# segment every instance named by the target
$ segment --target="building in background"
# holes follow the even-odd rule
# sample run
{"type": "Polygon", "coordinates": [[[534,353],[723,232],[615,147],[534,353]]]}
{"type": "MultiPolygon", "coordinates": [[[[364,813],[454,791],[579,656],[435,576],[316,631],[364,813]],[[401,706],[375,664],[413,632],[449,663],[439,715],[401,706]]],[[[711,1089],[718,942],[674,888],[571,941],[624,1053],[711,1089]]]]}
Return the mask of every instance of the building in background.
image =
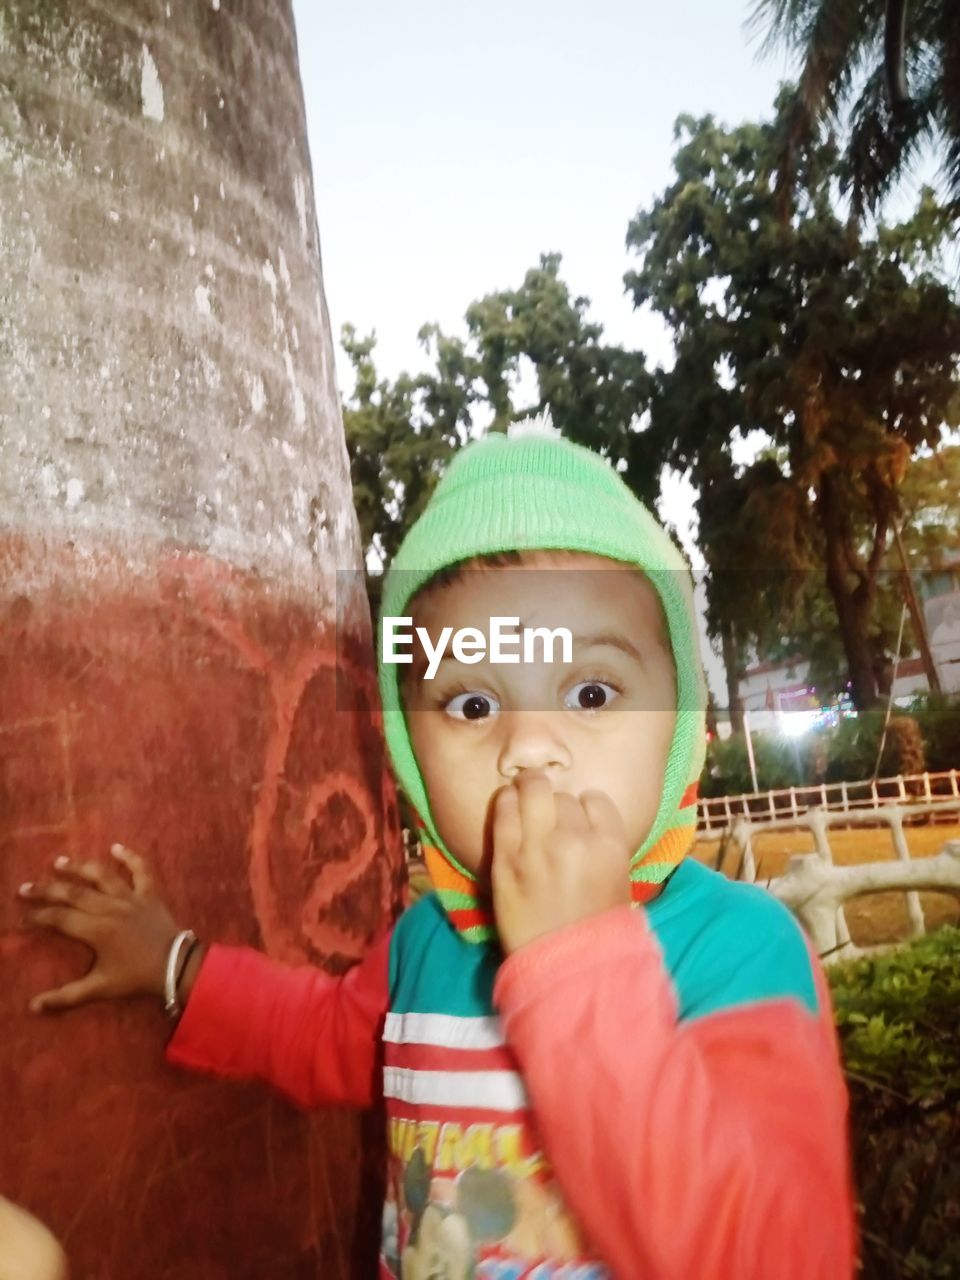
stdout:
{"type": "MultiPolygon", "coordinates": [[[[847,689],[839,689],[832,698],[825,699],[809,680],[810,663],[805,659],[795,657],[784,661],[759,663],[747,669],[739,685],[739,693],[752,730],[776,732],[795,737],[811,729],[833,727],[843,718],[856,713],[847,689]]],[[[919,655],[901,659],[893,686],[894,702],[907,704],[916,694],[927,692],[928,684],[919,655]]]]}
{"type": "Polygon", "coordinates": [[[944,693],[960,693],[960,557],[937,569],[921,574],[919,588],[931,651],[944,693]]]}

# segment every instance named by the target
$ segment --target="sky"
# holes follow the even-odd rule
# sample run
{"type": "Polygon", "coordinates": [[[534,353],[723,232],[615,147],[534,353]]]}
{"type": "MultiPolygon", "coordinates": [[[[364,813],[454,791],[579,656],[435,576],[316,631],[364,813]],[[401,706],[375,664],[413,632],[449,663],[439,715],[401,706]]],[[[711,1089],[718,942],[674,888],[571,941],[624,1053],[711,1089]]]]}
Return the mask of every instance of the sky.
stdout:
{"type": "Polygon", "coordinates": [[[575,293],[587,295],[611,339],[643,346],[655,360],[670,349],[658,323],[637,315],[623,296],[626,227],[633,213],[670,182],[674,119],[681,113],[713,113],[732,124],[768,113],[785,66],[781,56],[760,60],[758,42],[743,31],[749,0],[675,0],[669,7],[628,0],[486,0],[482,6],[414,0],[347,5],[294,0],[327,295],[335,334],[347,320],[363,333],[377,330],[379,365],[388,376],[423,365],[416,332],[427,321],[457,331],[468,303],[490,291],[516,285],[544,251],[563,253],[563,275],[575,293]]]}
{"type": "MultiPolygon", "coordinates": [[[[779,81],[788,73],[783,56],[761,57],[760,42],[744,30],[751,0],[674,0],[669,6],[628,0],[485,0],[482,5],[421,0],[369,0],[365,5],[294,0],[328,306],[335,336],[348,321],[362,334],[377,332],[377,368],[387,376],[426,367],[416,334],[427,321],[459,333],[467,305],[488,292],[517,285],[543,252],[563,254],[562,276],[575,294],[585,295],[610,340],[645,350],[651,364],[669,359],[669,342],[657,318],[636,312],[623,295],[622,275],[631,265],[624,243],[629,218],[672,181],[673,123],[680,113],[713,114],[730,125],[769,114],[779,81]]],[[[692,490],[676,477],[667,477],[660,511],[690,541],[692,490]]],[[[338,350],[341,389],[350,390],[348,365],[338,350]]]]}

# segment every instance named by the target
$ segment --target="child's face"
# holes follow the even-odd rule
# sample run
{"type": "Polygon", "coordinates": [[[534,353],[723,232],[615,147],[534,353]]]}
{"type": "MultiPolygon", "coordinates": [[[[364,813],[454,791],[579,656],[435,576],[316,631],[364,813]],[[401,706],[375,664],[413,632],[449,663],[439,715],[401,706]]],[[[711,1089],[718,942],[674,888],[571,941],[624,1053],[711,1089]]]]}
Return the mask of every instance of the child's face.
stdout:
{"type": "Polygon", "coordinates": [[[522,627],[567,628],[573,635],[573,662],[562,663],[557,645],[554,663],[545,662],[542,643],[536,646],[536,661],[511,665],[484,660],[470,665],[448,655],[432,680],[423,679],[426,665],[418,644],[403,688],[409,731],[440,837],[455,858],[487,884],[490,864],[489,818],[493,796],[525,770],[541,770],[558,792],[606,791],[620,811],[633,852],[642,845],[656,815],[676,716],[675,670],[659,600],[652,586],[638,571],[601,557],[580,553],[530,552],[518,567],[465,569],[457,580],[427,592],[413,606],[414,625],[426,628],[435,646],[443,627],[475,627],[489,637],[491,616],[520,617],[522,627]]]}

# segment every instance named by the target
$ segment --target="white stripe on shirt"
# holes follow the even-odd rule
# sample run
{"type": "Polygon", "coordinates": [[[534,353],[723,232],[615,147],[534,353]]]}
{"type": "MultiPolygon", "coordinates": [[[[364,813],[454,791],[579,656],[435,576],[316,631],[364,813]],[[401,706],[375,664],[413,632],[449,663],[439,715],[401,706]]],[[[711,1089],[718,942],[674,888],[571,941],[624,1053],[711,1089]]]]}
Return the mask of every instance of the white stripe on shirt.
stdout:
{"type": "Polygon", "coordinates": [[[415,1105],[464,1106],[473,1109],[486,1109],[504,1111],[516,1111],[528,1108],[528,1099],[521,1077],[514,1072],[502,1071],[457,1072],[427,1071],[387,1066],[384,1070],[384,1096],[415,1105]]]}
{"type": "Polygon", "coordinates": [[[462,1017],[446,1014],[414,1012],[403,1013],[389,1012],[386,1018],[383,1040],[396,1044],[421,1044],[444,1048],[486,1050],[501,1046],[505,1043],[500,1020],[496,1016],[462,1017]]]}

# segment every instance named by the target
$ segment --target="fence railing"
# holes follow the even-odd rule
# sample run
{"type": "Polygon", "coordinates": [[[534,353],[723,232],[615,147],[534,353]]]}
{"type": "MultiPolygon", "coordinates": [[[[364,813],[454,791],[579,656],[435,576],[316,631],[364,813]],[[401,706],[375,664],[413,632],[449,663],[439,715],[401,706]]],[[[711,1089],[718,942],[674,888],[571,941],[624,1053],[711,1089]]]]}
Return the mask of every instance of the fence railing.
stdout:
{"type": "Polygon", "coordinates": [[[848,898],[898,889],[905,892],[911,918],[910,937],[925,933],[917,890],[960,893],[960,840],[945,843],[938,854],[911,862],[891,861],[843,866],[828,865],[818,854],[801,854],[792,856],[784,875],[769,883],[768,889],[795,912],[807,928],[818,954],[828,963],[887,948],[855,946],[849,937],[842,905],[848,898]],[[919,926],[914,917],[917,912],[920,916],[919,926]]]}
{"type": "Polygon", "coordinates": [[[730,796],[701,798],[698,803],[698,834],[700,838],[717,838],[730,828],[737,819],[761,821],[790,817],[796,819],[813,808],[841,814],[879,809],[891,804],[908,805],[919,801],[916,821],[931,802],[951,798],[957,802],[952,810],[948,807],[940,820],[947,821],[952,811],[960,814],[960,769],[939,772],[928,772],[869,780],[818,784],[730,796]]]}
{"type": "Polygon", "coordinates": [[[793,855],[783,876],[765,883],[768,889],[792,907],[805,924],[820,955],[831,960],[848,958],[864,951],[853,944],[842,905],[849,897],[895,889],[904,890],[910,936],[922,936],[927,930],[918,890],[960,892],[960,841],[948,842],[938,856],[912,861],[904,826],[921,816],[931,819],[956,813],[957,806],[952,798],[938,801],[921,801],[910,809],[893,802],[882,803],[873,809],[863,808],[832,811],[814,807],[801,814],[774,818],[735,818],[729,831],[740,855],[736,874],[743,880],[755,882],[759,875],[753,843],[754,836],[771,832],[805,829],[811,833],[817,853],[793,855]],[[895,858],[836,868],[828,833],[831,827],[887,826],[895,858]]]}

